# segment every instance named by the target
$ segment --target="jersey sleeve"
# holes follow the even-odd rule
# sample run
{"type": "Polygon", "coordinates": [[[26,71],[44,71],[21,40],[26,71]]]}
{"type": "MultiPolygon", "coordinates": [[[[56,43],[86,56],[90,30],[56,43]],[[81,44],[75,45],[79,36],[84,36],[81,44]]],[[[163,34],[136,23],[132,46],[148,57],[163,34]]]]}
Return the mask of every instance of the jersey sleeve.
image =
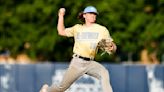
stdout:
{"type": "Polygon", "coordinates": [[[110,41],[113,41],[113,39],[110,35],[109,31],[108,31],[106,27],[104,30],[103,36],[104,34],[103,39],[110,39],[110,41]]]}
{"type": "Polygon", "coordinates": [[[74,25],[74,26],[66,28],[65,31],[67,37],[73,37],[76,31],[76,29],[77,25],[74,25]]]}

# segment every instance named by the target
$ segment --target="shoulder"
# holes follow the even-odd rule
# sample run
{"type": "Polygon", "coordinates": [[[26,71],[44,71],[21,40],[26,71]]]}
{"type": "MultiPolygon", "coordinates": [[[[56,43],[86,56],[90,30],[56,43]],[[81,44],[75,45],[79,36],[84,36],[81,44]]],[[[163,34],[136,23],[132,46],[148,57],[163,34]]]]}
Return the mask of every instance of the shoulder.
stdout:
{"type": "Polygon", "coordinates": [[[95,23],[94,25],[96,29],[98,29],[100,31],[107,32],[108,30],[105,26],[98,24],[95,23]]]}
{"type": "Polygon", "coordinates": [[[76,24],[72,27],[77,27],[75,28],[79,27],[82,27],[82,24],[76,24]]]}
{"type": "Polygon", "coordinates": [[[96,23],[93,25],[97,28],[106,30],[107,28],[104,26],[96,23]]]}
{"type": "Polygon", "coordinates": [[[76,24],[70,27],[65,28],[68,29],[69,29],[70,31],[70,29],[75,30],[76,30],[82,27],[82,24],[76,24]]]}

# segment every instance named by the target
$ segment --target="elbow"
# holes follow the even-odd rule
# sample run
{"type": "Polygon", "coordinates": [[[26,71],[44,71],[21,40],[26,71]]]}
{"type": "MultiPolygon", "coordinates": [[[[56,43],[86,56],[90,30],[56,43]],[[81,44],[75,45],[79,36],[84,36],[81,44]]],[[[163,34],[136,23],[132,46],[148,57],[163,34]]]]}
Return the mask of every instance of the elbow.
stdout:
{"type": "Polygon", "coordinates": [[[60,26],[58,25],[57,27],[58,35],[63,36],[65,36],[65,27],[64,26],[60,26]]]}
{"type": "Polygon", "coordinates": [[[58,35],[63,36],[63,34],[59,32],[58,31],[58,35]]]}
{"type": "Polygon", "coordinates": [[[112,52],[114,52],[115,53],[117,49],[117,47],[115,43],[113,43],[113,48],[112,52]]]}
{"type": "Polygon", "coordinates": [[[65,36],[65,32],[60,30],[58,30],[58,35],[63,36],[65,36]]]}
{"type": "Polygon", "coordinates": [[[116,52],[117,48],[116,44],[114,47],[114,52],[116,52]]]}

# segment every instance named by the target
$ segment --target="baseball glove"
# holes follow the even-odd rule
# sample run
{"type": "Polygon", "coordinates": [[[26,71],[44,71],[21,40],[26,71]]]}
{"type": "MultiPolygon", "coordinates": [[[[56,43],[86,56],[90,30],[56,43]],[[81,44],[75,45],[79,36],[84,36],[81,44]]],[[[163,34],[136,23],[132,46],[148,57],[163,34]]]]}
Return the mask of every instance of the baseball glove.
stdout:
{"type": "Polygon", "coordinates": [[[108,53],[109,55],[115,52],[116,48],[115,44],[109,39],[103,39],[99,41],[97,46],[99,50],[100,48],[103,52],[101,55],[105,54],[103,53],[108,53]]]}

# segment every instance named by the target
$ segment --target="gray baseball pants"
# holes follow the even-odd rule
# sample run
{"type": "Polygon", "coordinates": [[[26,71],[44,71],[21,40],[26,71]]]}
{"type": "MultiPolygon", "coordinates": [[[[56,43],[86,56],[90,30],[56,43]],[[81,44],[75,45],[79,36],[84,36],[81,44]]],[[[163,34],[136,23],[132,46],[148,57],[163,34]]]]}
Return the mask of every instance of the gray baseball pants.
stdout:
{"type": "Polygon", "coordinates": [[[73,57],[67,70],[64,76],[63,75],[63,79],[59,85],[51,85],[48,90],[48,92],[63,92],[69,88],[78,78],[85,74],[92,76],[100,80],[102,85],[103,92],[113,92],[110,82],[109,74],[107,69],[104,66],[97,62],[92,60],[93,61],[87,61],[82,59],[78,57],[73,56],[73,57]]]}

